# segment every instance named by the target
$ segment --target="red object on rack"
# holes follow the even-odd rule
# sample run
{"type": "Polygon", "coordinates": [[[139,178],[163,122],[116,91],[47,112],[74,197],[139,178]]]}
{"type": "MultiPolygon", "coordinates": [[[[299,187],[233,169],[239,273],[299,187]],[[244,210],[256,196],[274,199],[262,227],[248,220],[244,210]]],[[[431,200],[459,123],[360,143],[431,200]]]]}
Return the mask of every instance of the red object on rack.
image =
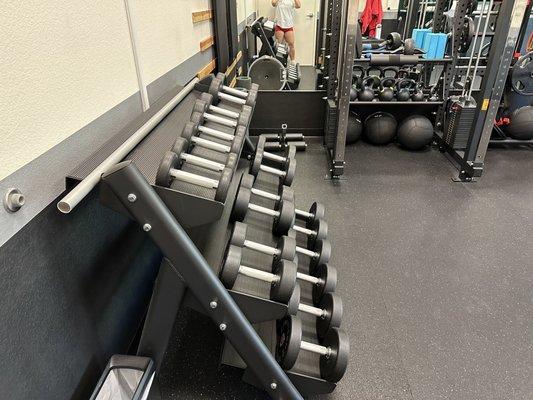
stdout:
{"type": "Polygon", "coordinates": [[[365,7],[361,16],[361,30],[362,34],[371,37],[375,37],[376,33],[376,27],[381,24],[383,17],[383,11],[382,7],[381,0],[367,0],[365,7]]]}

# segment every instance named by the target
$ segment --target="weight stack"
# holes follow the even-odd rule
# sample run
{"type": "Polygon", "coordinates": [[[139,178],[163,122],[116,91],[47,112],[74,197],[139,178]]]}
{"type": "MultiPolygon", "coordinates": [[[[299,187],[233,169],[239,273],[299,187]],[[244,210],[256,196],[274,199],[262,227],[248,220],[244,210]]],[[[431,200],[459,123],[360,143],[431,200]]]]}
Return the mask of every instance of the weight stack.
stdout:
{"type": "Polygon", "coordinates": [[[451,97],[448,106],[448,113],[449,115],[448,122],[444,130],[444,136],[443,138],[446,144],[456,150],[465,150],[467,146],[475,116],[477,105],[474,99],[466,99],[462,97],[451,97]]]}

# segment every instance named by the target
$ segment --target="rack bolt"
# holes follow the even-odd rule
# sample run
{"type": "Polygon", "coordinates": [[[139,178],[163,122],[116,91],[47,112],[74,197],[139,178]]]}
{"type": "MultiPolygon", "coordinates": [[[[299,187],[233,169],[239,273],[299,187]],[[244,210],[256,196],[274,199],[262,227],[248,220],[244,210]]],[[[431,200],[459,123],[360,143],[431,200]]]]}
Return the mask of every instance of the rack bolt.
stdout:
{"type": "Polygon", "coordinates": [[[277,388],[277,384],[274,382],[273,381],[270,385],[270,386],[272,390],[276,390],[277,388]]]}
{"type": "Polygon", "coordinates": [[[19,210],[25,203],[25,197],[18,188],[9,188],[6,193],[4,197],[3,202],[5,209],[10,212],[15,212],[19,210]]]}
{"type": "Polygon", "coordinates": [[[149,232],[152,228],[150,224],[146,223],[143,225],[143,229],[145,232],[149,232]]]}
{"type": "Polygon", "coordinates": [[[225,331],[227,327],[226,324],[222,323],[219,325],[219,329],[222,331],[225,331]]]}
{"type": "Polygon", "coordinates": [[[217,301],[211,301],[210,304],[210,308],[214,309],[217,308],[218,304],[217,301]]]}
{"type": "Polygon", "coordinates": [[[136,201],[137,199],[136,195],[132,193],[129,193],[127,197],[128,201],[132,203],[136,201]]]}

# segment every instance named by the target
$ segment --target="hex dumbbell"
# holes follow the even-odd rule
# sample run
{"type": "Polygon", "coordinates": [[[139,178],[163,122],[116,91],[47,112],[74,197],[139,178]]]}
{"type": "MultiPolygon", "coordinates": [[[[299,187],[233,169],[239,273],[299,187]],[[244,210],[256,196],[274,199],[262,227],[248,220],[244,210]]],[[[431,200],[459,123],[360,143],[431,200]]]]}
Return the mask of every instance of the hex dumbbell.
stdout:
{"type": "Polygon", "coordinates": [[[155,182],[157,186],[169,187],[173,180],[176,180],[207,188],[216,189],[215,200],[221,202],[225,201],[229,187],[230,187],[233,170],[229,168],[224,168],[218,180],[213,179],[181,170],[179,169],[181,162],[178,156],[171,151],[167,151],[162,160],[158,169],[155,182]]]}
{"type": "MultiPolygon", "coordinates": [[[[253,187],[255,179],[251,174],[243,174],[241,181],[241,186],[247,187],[251,189],[253,194],[271,200],[278,201],[282,198],[291,198],[290,195],[294,200],[294,194],[291,188],[280,183],[277,195],[266,191],[254,188],[253,187]]],[[[324,205],[318,202],[314,202],[309,211],[306,211],[295,209],[296,219],[305,220],[307,223],[324,219],[325,215],[325,209],[324,205]]]]}
{"type": "Polygon", "coordinates": [[[343,376],[347,368],[349,353],[349,342],[348,337],[345,332],[337,328],[333,328],[329,330],[320,344],[308,342],[302,340],[302,321],[297,317],[289,315],[277,321],[276,328],[278,337],[276,347],[276,359],[285,370],[293,368],[301,350],[308,351],[320,355],[320,372],[322,379],[332,382],[338,382],[343,376]]]}
{"type": "MultiPolygon", "coordinates": [[[[178,137],[173,146],[172,150],[178,157],[181,163],[185,162],[189,164],[193,165],[217,172],[222,172],[226,167],[234,171],[238,161],[238,155],[234,153],[230,153],[227,155],[226,164],[221,163],[202,157],[188,153],[190,146],[188,141],[182,137],[178,137]]],[[[177,168],[181,169],[181,165],[177,168]]]]}
{"type": "Polygon", "coordinates": [[[212,95],[216,103],[218,103],[222,100],[235,104],[242,106],[246,105],[252,107],[254,107],[257,98],[258,90],[258,86],[253,84],[251,89],[247,92],[232,88],[225,85],[223,80],[216,78],[212,79],[212,80],[208,90],[208,93],[212,95]]]}
{"type": "Polygon", "coordinates": [[[239,154],[245,139],[246,132],[246,128],[242,126],[238,127],[230,145],[223,144],[210,140],[196,136],[198,132],[198,125],[192,121],[185,124],[181,136],[196,146],[202,147],[223,153],[235,153],[239,154]]]}
{"type": "Polygon", "coordinates": [[[295,316],[299,311],[317,317],[316,324],[316,331],[319,339],[323,339],[327,333],[332,328],[339,328],[341,324],[343,312],[342,301],[340,297],[330,292],[324,294],[320,302],[315,302],[316,306],[301,303],[300,289],[299,285],[296,285],[288,305],[288,313],[295,316]]]}
{"type": "Polygon", "coordinates": [[[247,233],[247,225],[241,222],[235,222],[230,241],[230,244],[240,247],[244,247],[254,251],[273,256],[277,260],[285,260],[294,261],[296,254],[296,243],[295,239],[287,236],[281,236],[278,241],[276,247],[269,246],[264,244],[252,241],[246,239],[247,233]]]}
{"type": "MultiPolygon", "coordinates": [[[[208,93],[202,93],[199,99],[198,98],[193,107],[193,112],[197,112],[204,113],[208,112],[221,115],[222,116],[236,120],[239,120],[241,113],[217,106],[213,104],[214,99],[212,95],[208,93]]],[[[252,108],[249,106],[243,106],[242,111],[245,112],[252,112],[252,108]]]]}

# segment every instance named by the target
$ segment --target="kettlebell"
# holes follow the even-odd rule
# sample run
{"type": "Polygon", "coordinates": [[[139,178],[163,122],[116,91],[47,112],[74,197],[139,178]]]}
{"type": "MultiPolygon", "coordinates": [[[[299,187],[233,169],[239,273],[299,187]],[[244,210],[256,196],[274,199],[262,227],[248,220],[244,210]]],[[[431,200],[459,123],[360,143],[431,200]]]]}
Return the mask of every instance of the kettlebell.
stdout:
{"type": "Polygon", "coordinates": [[[408,101],[410,98],[410,93],[408,89],[407,88],[403,88],[397,91],[396,97],[398,101],[408,101]]]}
{"type": "Polygon", "coordinates": [[[400,79],[397,83],[397,92],[396,97],[398,101],[409,101],[411,97],[411,88],[412,90],[416,86],[416,82],[412,79],[404,78],[405,79],[400,79]]]}
{"type": "Polygon", "coordinates": [[[378,97],[380,101],[389,101],[393,100],[394,96],[394,92],[393,88],[395,85],[395,79],[393,78],[384,78],[381,82],[381,89],[379,93],[378,97]]]}
{"type": "Polygon", "coordinates": [[[376,86],[377,82],[379,79],[379,77],[372,76],[368,76],[362,80],[362,88],[359,92],[358,95],[358,99],[361,101],[372,101],[374,98],[375,93],[374,92],[374,87],[376,86]]]}
{"type": "Polygon", "coordinates": [[[417,102],[424,101],[425,97],[424,93],[420,85],[418,85],[417,88],[413,94],[412,93],[411,99],[414,101],[419,101],[417,102]]]}
{"type": "Polygon", "coordinates": [[[350,101],[355,101],[357,99],[358,95],[357,87],[356,85],[352,85],[350,89],[350,101]]]}

